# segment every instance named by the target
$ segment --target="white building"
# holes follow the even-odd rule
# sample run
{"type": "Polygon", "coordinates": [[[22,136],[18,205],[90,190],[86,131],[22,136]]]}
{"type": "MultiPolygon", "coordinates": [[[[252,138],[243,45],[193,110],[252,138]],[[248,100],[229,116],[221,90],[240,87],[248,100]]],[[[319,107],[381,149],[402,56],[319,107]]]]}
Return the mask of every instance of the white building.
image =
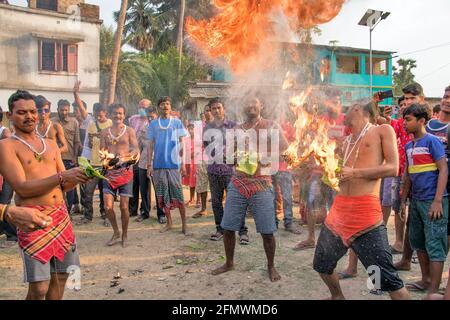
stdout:
{"type": "Polygon", "coordinates": [[[10,95],[18,89],[27,90],[36,95],[42,95],[52,102],[52,112],[56,111],[58,99],[66,99],[73,103],[72,89],[76,80],[82,81],[80,96],[91,110],[94,103],[99,101],[100,93],[100,73],[99,69],[100,49],[100,27],[102,22],[99,18],[99,6],[85,4],[83,0],[29,0],[29,7],[22,7],[0,3],[0,105],[7,111],[7,101],[10,95]]]}

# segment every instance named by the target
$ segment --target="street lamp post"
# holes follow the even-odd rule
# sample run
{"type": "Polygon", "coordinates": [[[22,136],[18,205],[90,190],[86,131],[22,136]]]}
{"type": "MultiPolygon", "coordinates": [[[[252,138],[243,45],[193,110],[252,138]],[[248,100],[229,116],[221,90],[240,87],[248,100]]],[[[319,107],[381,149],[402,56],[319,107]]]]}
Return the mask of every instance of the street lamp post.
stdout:
{"type": "Polygon", "coordinates": [[[369,9],[361,19],[358,25],[369,27],[370,55],[369,53],[370,59],[370,95],[373,96],[373,60],[372,39],[372,33],[375,28],[381,21],[386,19],[390,14],[390,12],[386,12],[369,9]]]}

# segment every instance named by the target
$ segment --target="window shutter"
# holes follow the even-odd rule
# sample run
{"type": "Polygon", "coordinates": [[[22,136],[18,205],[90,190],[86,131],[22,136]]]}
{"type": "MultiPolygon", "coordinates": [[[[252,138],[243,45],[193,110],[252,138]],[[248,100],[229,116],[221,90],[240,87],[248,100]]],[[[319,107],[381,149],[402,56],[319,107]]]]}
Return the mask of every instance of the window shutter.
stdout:
{"type": "Polygon", "coordinates": [[[41,71],[42,71],[42,40],[38,40],[38,70],[41,71]]]}
{"type": "Polygon", "coordinates": [[[56,55],[55,53],[56,59],[55,57],[56,66],[55,70],[58,71],[62,71],[62,56],[61,43],[56,43],[56,55]]]}
{"type": "Polygon", "coordinates": [[[68,62],[68,72],[71,73],[77,73],[78,67],[78,46],[76,45],[69,45],[68,48],[67,60],[68,62]]]}

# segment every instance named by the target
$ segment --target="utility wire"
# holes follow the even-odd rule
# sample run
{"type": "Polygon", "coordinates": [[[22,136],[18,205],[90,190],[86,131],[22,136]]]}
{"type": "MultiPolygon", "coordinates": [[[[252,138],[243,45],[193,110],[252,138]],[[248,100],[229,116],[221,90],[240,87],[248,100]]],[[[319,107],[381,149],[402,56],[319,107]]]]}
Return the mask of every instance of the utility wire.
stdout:
{"type": "Polygon", "coordinates": [[[407,55],[409,55],[422,52],[428,51],[434,49],[443,47],[448,46],[450,45],[450,42],[449,42],[433,46],[426,48],[418,50],[405,53],[399,54],[395,56],[392,57],[392,59],[407,55]]]}
{"type": "Polygon", "coordinates": [[[424,79],[443,69],[449,66],[450,66],[450,62],[442,66],[427,74],[421,77],[418,78],[423,79],[424,79]]]}

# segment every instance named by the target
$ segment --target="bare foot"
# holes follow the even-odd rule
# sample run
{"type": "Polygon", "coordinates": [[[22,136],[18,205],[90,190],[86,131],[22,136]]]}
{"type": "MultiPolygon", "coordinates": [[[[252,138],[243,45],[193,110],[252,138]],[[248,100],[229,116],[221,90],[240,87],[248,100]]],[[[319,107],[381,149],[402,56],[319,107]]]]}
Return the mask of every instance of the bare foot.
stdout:
{"type": "Polygon", "coordinates": [[[122,237],[122,247],[125,248],[128,246],[128,241],[127,237],[122,237]]]}
{"type": "Polygon", "coordinates": [[[437,293],[433,294],[427,294],[424,299],[425,300],[444,300],[444,296],[440,294],[436,294],[437,293]]]}
{"type": "Polygon", "coordinates": [[[281,278],[281,277],[277,271],[275,267],[271,266],[273,267],[268,267],[269,279],[270,277],[271,282],[275,282],[280,280],[281,278]]]}
{"type": "Polygon", "coordinates": [[[182,233],[186,236],[191,236],[193,235],[190,231],[189,233],[189,228],[188,230],[187,226],[183,226],[182,229],[182,233]]]}
{"type": "Polygon", "coordinates": [[[216,269],[212,270],[211,274],[214,275],[218,275],[224,273],[225,273],[234,269],[234,265],[230,265],[224,264],[224,265],[216,269]]]}
{"type": "Polygon", "coordinates": [[[172,229],[172,225],[166,224],[165,226],[161,228],[159,232],[162,233],[164,233],[172,229]]]}
{"type": "Polygon", "coordinates": [[[409,271],[411,270],[411,266],[410,262],[404,261],[405,260],[401,260],[393,265],[399,271],[409,271]]]}
{"type": "Polygon", "coordinates": [[[301,242],[296,245],[293,249],[295,251],[301,251],[309,249],[315,248],[315,241],[310,239],[308,239],[306,240],[301,242]]]}
{"type": "Polygon", "coordinates": [[[185,203],[186,208],[187,207],[193,207],[197,204],[195,204],[195,200],[192,200],[185,203]]]}
{"type": "Polygon", "coordinates": [[[111,239],[107,244],[107,246],[112,246],[120,242],[120,234],[114,234],[111,239]]]}

